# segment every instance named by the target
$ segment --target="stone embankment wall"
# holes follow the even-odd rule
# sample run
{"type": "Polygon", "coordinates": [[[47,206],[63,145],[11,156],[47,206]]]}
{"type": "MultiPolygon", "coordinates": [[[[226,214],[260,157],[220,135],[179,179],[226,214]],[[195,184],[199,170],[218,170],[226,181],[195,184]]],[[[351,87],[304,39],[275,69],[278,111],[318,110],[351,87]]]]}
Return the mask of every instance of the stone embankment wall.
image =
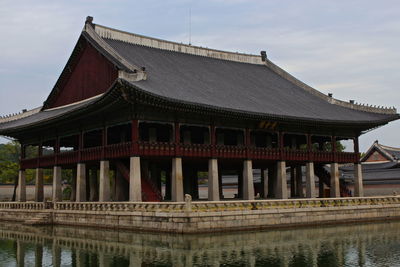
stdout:
{"type": "Polygon", "coordinates": [[[332,223],[345,223],[361,221],[372,221],[392,219],[400,219],[400,196],[391,197],[348,198],[281,200],[234,201],[218,202],[191,202],[189,198],[186,202],[168,203],[164,202],[158,203],[111,202],[107,203],[87,202],[28,203],[0,203],[0,219],[5,220],[23,222],[32,221],[35,217],[46,218],[48,224],[98,227],[120,229],[138,230],[162,232],[193,233],[273,228],[307,225],[316,225],[332,223]]]}

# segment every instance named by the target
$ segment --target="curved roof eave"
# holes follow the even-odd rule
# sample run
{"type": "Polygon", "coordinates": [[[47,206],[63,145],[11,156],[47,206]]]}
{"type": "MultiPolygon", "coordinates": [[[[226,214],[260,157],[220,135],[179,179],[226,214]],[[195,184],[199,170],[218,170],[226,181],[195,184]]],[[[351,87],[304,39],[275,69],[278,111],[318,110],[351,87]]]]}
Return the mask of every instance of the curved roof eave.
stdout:
{"type": "Polygon", "coordinates": [[[233,114],[237,116],[247,115],[243,117],[262,119],[268,119],[293,122],[300,122],[314,124],[316,123],[326,125],[330,125],[335,124],[343,126],[361,126],[372,125],[377,126],[385,124],[391,121],[396,120],[400,118],[400,114],[388,115],[386,119],[365,122],[355,121],[328,120],[324,119],[318,119],[302,117],[290,116],[283,116],[275,114],[259,113],[218,107],[204,104],[200,104],[195,102],[190,102],[158,95],[150,92],[142,88],[138,85],[122,79],[120,79],[124,84],[133,88],[140,91],[140,92],[159,99],[170,103],[202,108],[219,112],[225,112],[233,114]]]}

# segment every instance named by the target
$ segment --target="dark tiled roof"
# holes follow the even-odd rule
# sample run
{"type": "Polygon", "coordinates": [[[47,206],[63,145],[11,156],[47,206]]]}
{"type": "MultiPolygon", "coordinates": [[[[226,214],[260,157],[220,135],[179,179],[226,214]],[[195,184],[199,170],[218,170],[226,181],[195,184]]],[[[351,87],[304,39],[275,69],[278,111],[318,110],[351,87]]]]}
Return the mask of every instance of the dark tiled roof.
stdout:
{"type": "MultiPolygon", "coordinates": [[[[362,164],[362,170],[363,172],[375,170],[380,170],[387,169],[398,168],[400,165],[399,163],[395,162],[386,162],[382,163],[378,163],[362,164]]],[[[353,166],[344,166],[340,168],[341,171],[348,172],[353,172],[354,169],[353,166]]]]}
{"type": "Polygon", "coordinates": [[[400,151],[398,150],[396,150],[384,149],[395,158],[398,159],[400,159],[400,151]]]}
{"type": "Polygon", "coordinates": [[[49,110],[41,111],[30,116],[24,118],[3,123],[0,124],[0,133],[4,130],[10,130],[24,126],[28,126],[32,124],[36,124],[44,122],[62,116],[66,114],[80,109],[86,106],[88,106],[95,102],[99,98],[92,98],[92,99],[78,103],[62,107],[49,110]]]}
{"type": "Polygon", "coordinates": [[[132,83],[136,86],[146,91],[163,97],[196,104],[212,106],[239,111],[283,117],[302,118],[308,120],[335,121],[361,123],[384,121],[398,116],[373,113],[355,110],[332,104],[308,92],[280,76],[266,66],[262,65],[243,63],[158,49],[109,39],[104,39],[107,43],[132,64],[145,67],[148,74],[147,80],[132,83]]]}
{"type": "MultiPolygon", "coordinates": [[[[396,162],[387,162],[385,163],[380,163],[362,164],[363,180],[365,184],[387,184],[400,183],[400,164],[396,162]]],[[[346,179],[353,180],[354,178],[354,170],[353,166],[345,166],[340,168],[340,170],[342,173],[342,177],[346,179]]]]}
{"type": "MultiPolygon", "coordinates": [[[[363,179],[364,183],[371,183],[376,182],[376,184],[394,183],[395,182],[400,183],[400,168],[396,168],[392,169],[387,169],[373,170],[365,172],[363,172],[363,179]]],[[[354,174],[351,172],[344,172],[342,177],[350,180],[354,179],[354,174]]]]}

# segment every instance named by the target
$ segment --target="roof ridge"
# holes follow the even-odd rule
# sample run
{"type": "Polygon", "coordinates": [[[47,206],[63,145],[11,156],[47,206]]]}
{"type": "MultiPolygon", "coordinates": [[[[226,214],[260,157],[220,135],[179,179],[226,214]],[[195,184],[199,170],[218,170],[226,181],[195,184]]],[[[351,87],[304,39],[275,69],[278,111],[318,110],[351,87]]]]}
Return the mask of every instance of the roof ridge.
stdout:
{"type": "Polygon", "coordinates": [[[239,62],[252,64],[263,65],[264,63],[259,55],[248,54],[207,48],[206,47],[196,46],[160,39],[123,31],[116,29],[97,24],[93,24],[95,31],[100,37],[108,39],[116,40],[132,44],[145,46],[158,49],[182,53],[208,57],[213,58],[239,62]]]}
{"type": "Polygon", "coordinates": [[[389,150],[400,151],[400,148],[393,147],[380,144],[378,144],[378,145],[387,150],[389,150]]]}
{"type": "Polygon", "coordinates": [[[41,112],[40,111],[42,107],[38,107],[30,110],[24,110],[21,112],[16,114],[12,114],[4,116],[0,116],[0,124],[24,118],[30,116],[39,112],[41,112]]]}

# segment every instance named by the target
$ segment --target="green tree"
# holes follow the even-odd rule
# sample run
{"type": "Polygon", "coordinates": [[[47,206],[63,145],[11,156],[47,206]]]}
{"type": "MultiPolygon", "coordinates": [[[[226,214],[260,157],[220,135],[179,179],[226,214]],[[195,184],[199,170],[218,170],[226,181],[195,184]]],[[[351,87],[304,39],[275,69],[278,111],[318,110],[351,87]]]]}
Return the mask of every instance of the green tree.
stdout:
{"type": "Polygon", "coordinates": [[[19,161],[21,151],[19,143],[15,141],[8,142],[10,143],[0,145],[0,182],[9,184],[14,182],[18,179],[19,161]]]}

